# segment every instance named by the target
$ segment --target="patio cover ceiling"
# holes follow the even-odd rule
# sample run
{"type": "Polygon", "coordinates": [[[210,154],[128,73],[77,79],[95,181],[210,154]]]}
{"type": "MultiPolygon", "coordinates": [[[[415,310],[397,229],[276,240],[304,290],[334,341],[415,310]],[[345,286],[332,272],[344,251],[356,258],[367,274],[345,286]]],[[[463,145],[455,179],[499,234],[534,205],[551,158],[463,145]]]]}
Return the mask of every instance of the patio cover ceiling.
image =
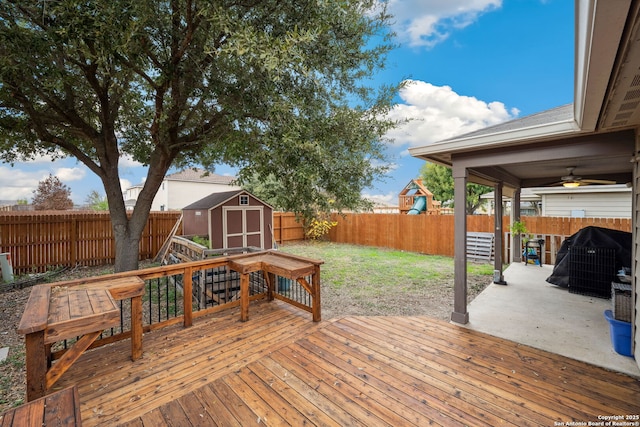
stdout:
{"type": "Polygon", "coordinates": [[[512,189],[548,185],[559,182],[561,177],[568,174],[567,167],[576,167],[573,174],[588,179],[606,179],[622,184],[631,183],[635,146],[635,130],[640,124],[640,0],[619,0],[612,2],[589,0],[576,0],[575,82],[574,87],[575,103],[487,128],[451,139],[409,150],[412,156],[451,167],[464,167],[469,173],[469,181],[489,185],[500,182],[505,185],[505,194],[509,194],[512,189]]]}

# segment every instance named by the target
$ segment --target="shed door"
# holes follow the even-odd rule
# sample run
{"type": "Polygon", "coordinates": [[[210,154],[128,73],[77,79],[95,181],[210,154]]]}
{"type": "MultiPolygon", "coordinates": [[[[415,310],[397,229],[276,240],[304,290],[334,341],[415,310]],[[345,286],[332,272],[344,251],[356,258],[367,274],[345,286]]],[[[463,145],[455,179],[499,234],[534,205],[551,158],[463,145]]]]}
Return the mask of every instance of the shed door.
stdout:
{"type": "Polygon", "coordinates": [[[239,207],[223,207],[223,241],[228,248],[254,246],[260,248],[264,248],[263,228],[264,230],[263,211],[263,206],[237,208],[239,207]]]}

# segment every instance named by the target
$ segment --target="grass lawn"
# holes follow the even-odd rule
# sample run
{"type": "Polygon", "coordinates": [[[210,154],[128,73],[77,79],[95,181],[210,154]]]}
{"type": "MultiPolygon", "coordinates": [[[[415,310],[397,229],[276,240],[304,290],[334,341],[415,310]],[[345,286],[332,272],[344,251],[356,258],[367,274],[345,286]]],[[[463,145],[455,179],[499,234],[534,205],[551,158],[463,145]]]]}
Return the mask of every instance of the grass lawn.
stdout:
{"type": "MultiPolygon", "coordinates": [[[[352,314],[357,315],[429,315],[440,318],[449,318],[453,301],[453,282],[454,274],[453,257],[434,256],[388,249],[325,242],[311,241],[283,245],[279,247],[280,251],[325,261],[321,268],[322,301],[323,318],[352,314]]],[[[491,282],[493,275],[493,264],[468,263],[469,294],[472,298],[491,282]]]]}

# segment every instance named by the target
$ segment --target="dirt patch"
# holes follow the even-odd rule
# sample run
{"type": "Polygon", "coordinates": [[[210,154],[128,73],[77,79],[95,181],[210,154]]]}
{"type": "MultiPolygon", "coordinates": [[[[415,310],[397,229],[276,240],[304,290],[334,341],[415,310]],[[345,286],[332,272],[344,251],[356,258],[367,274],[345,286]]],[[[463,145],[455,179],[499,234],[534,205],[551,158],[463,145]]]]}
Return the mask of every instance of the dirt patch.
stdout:
{"type": "MultiPolygon", "coordinates": [[[[449,320],[453,307],[453,275],[444,280],[440,279],[438,286],[424,287],[405,284],[398,280],[396,291],[386,291],[378,295],[368,293],[366,298],[360,298],[344,287],[338,288],[323,280],[321,292],[322,298],[322,316],[324,320],[340,316],[353,315],[428,316],[445,320],[449,320]]],[[[23,403],[26,391],[25,351],[24,337],[16,332],[30,292],[29,288],[0,292],[0,348],[9,347],[9,357],[0,364],[0,412],[23,403]]],[[[53,281],[63,281],[112,273],[111,266],[81,268],[63,272],[53,278],[53,281]]],[[[468,275],[469,302],[482,291],[492,280],[486,275],[468,275]]]]}
{"type": "MultiPolygon", "coordinates": [[[[321,292],[322,302],[322,316],[324,320],[336,317],[351,315],[370,316],[428,316],[444,320],[449,320],[452,312],[454,295],[453,288],[453,278],[450,282],[442,283],[440,287],[427,289],[405,289],[401,291],[387,293],[375,296],[370,296],[365,299],[354,297],[352,293],[342,291],[323,284],[321,292]]],[[[492,280],[485,275],[468,276],[468,302],[474,299],[492,280]]]]}

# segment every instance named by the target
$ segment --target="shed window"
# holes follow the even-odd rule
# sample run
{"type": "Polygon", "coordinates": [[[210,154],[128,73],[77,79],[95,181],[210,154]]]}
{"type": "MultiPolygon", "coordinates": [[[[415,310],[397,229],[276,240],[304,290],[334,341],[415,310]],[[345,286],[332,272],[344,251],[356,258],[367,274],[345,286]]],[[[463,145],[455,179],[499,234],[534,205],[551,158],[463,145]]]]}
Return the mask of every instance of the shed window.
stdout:
{"type": "Polygon", "coordinates": [[[245,195],[240,195],[239,198],[239,204],[242,205],[249,205],[249,196],[245,195]]]}

